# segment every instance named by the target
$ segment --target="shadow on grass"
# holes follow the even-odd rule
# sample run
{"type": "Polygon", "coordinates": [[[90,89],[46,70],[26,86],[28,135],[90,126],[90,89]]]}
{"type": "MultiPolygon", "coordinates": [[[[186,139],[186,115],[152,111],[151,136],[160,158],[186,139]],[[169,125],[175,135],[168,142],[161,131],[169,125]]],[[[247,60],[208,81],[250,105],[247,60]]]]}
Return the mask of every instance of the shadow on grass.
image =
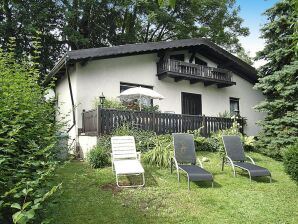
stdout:
{"type": "MultiPolygon", "coordinates": [[[[195,183],[198,187],[203,188],[212,188],[212,182],[210,181],[201,181],[197,182],[192,182],[195,183]]],[[[215,181],[213,183],[213,188],[221,188],[222,186],[222,185],[215,181]]]]}
{"type": "MultiPolygon", "coordinates": [[[[212,182],[210,181],[190,181],[190,182],[195,184],[197,187],[202,188],[212,188],[212,182]]],[[[180,182],[179,184],[177,179],[177,184],[179,185],[184,184],[182,185],[186,184],[187,186],[188,181],[187,176],[184,174],[180,173],[180,182]]],[[[214,180],[213,183],[213,188],[220,188],[223,186],[214,180]]]]}
{"type": "MultiPolygon", "coordinates": [[[[119,184],[122,185],[141,185],[143,180],[142,179],[142,175],[130,175],[128,176],[120,176],[119,179],[119,184]]],[[[158,184],[156,180],[153,176],[153,172],[150,170],[146,170],[145,173],[145,186],[153,187],[154,186],[158,186],[158,184]]],[[[155,171],[154,174],[155,176],[155,171]]]]}
{"type": "MultiPolygon", "coordinates": [[[[267,176],[262,176],[260,177],[252,177],[251,182],[269,183],[270,183],[270,178],[267,176]]],[[[242,177],[246,177],[248,182],[250,182],[250,179],[248,173],[243,171],[241,172],[242,171],[238,172],[240,171],[236,172],[236,177],[237,179],[237,175],[242,177]]],[[[272,183],[278,182],[272,178],[272,183]]]]}

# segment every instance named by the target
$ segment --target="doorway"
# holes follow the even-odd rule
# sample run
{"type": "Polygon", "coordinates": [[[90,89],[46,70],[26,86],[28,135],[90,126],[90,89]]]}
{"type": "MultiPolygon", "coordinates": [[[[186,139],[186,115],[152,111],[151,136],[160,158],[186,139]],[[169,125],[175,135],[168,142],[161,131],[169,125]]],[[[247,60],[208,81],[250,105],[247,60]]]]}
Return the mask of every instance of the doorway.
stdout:
{"type": "Polygon", "coordinates": [[[182,107],[182,114],[197,115],[202,115],[202,110],[201,95],[199,94],[187,93],[183,92],[181,93],[182,107]]]}

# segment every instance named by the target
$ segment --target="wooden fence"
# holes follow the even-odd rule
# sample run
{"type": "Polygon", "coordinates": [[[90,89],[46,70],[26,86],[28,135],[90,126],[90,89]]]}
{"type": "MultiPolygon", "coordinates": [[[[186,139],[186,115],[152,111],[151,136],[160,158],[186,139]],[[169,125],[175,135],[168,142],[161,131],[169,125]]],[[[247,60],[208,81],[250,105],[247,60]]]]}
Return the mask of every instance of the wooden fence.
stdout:
{"type": "MultiPolygon", "coordinates": [[[[186,132],[189,130],[194,130],[203,127],[200,132],[204,136],[209,136],[212,132],[229,128],[232,126],[233,120],[229,118],[215,117],[192,115],[188,115],[164,113],[143,112],[137,111],[129,111],[110,109],[102,109],[98,108],[98,109],[87,111],[83,111],[82,116],[82,128],[81,132],[87,135],[96,135],[109,134],[116,128],[125,123],[131,124],[135,127],[144,130],[153,131],[159,134],[181,132],[186,132]]],[[[243,119],[241,119],[237,122],[240,122],[241,127],[243,127],[243,119]]],[[[240,129],[241,132],[243,132],[243,128],[240,129]]]]}

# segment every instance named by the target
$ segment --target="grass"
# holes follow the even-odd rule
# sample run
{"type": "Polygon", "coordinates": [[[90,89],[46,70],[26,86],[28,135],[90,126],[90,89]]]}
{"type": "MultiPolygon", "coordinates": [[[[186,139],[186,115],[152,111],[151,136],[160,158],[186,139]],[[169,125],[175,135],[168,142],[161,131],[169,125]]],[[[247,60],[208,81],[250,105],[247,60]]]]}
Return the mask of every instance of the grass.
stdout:
{"type": "Polygon", "coordinates": [[[249,153],[255,160],[257,164],[267,167],[272,173],[274,181],[270,184],[268,178],[257,178],[250,183],[247,173],[238,170],[237,178],[232,177],[232,168],[228,167],[221,173],[219,154],[199,152],[199,157],[205,156],[209,158],[211,162],[205,162],[204,167],[215,175],[214,189],[208,182],[191,183],[191,190],[188,192],[186,177],[182,175],[180,186],[178,185],[176,173],[171,174],[168,169],[159,169],[151,167],[145,167],[147,184],[144,188],[119,190],[113,187],[115,183],[115,178],[110,168],[98,169],[91,169],[85,162],[72,162],[68,163],[58,170],[54,182],[63,182],[62,191],[50,202],[44,210],[43,215],[52,223],[66,224],[75,223],[95,224],[100,223],[241,223],[298,223],[298,186],[284,173],[282,163],[256,153],[249,153]]]}

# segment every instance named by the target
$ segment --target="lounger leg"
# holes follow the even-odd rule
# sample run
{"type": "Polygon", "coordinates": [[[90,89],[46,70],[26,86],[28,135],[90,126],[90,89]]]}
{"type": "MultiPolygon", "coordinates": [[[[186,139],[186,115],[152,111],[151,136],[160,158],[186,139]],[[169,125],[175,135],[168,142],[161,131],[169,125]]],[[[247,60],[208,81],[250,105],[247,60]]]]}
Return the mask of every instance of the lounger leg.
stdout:
{"type": "Polygon", "coordinates": [[[190,181],[188,176],[188,190],[190,190],[190,181]]]}
{"type": "Polygon", "coordinates": [[[116,173],[116,183],[118,187],[122,187],[119,185],[118,179],[118,175],[116,173]]]}
{"type": "Polygon", "coordinates": [[[142,173],[143,181],[142,187],[143,186],[145,185],[145,178],[144,173],[142,173]]]}
{"type": "Polygon", "coordinates": [[[250,172],[248,171],[249,176],[250,180],[250,182],[252,182],[252,178],[250,172]]]}
{"type": "Polygon", "coordinates": [[[224,171],[224,167],[225,159],[223,156],[222,165],[222,171],[224,171]]]}
{"type": "Polygon", "coordinates": [[[269,179],[270,177],[270,183],[272,183],[272,176],[270,174],[269,179]]]}
{"type": "Polygon", "coordinates": [[[212,189],[214,186],[214,181],[212,181],[212,189]]]}
{"type": "Polygon", "coordinates": [[[171,164],[170,163],[171,169],[171,175],[173,170],[173,168],[172,170],[173,166],[173,160],[172,157],[170,162],[171,164]]]}

